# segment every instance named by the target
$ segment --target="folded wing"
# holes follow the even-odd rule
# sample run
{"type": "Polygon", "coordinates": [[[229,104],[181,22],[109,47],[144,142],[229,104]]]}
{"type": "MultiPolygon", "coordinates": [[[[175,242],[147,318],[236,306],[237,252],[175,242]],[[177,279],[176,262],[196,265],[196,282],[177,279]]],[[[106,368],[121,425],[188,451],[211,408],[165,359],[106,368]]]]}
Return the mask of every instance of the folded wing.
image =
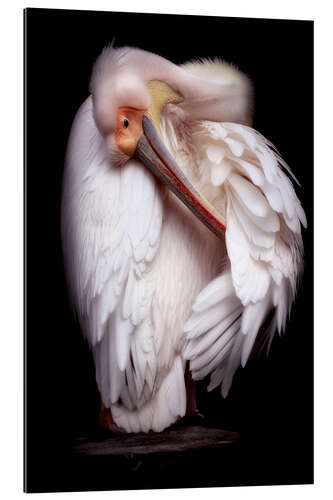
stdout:
{"type": "Polygon", "coordinates": [[[62,232],[66,271],[73,304],[85,335],[92,349],[96,364],[97,381],[104,403],[108,407],[120,399],[129,408],[139,406],[153,389],[156,367],[156,363],[150,318],[150,292],[145,279],[146,272],[158,249],[162,215],[162,205],[154,178],[137,161],[131,160],[122,168],[112,165],[101,136],[94,122],[91,97],[81,107],[74,122],[69,142],[64,179],[62,211],[62,232]]]}
{"type": "Polygon", "coordinates": [[[293,175],[272,144],[253,129],[239,124],[204,122],[196,135],[196,145],[205,168],[209,168],[211,184],[221,189],[221,195],[225,200],[225,214],[227,222],[226,239],[227,259],[222,274],[209,284],[198,296],[193,306],[192,314],[185,327],[187,338],[184,354],[189,361],[194,379],[201,379],[210,374],[211,380],[208,389],[211,390],[221,384],[224,397],[228,393],[234,374],[239,365],[245,366],[259,333],[269,347],[275,332],[282,333],[296,293],[303,265],[303,246],[301,234],[301,224],[306,227],[306,218],[290,179],[293,175]]]}

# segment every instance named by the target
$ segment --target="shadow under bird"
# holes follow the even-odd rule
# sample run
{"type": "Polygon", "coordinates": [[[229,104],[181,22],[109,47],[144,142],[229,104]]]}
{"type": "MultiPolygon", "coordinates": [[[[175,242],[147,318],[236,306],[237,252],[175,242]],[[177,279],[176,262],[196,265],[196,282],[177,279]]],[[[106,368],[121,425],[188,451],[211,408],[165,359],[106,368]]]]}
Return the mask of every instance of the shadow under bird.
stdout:
{"type": "Polygon", "coordinates": [[[282,334],[296,293],[303,265],[301,225],[306,226],[306,218],[291,181],[293,175],[272,144],[252,128],[252,87],[248,78],[234,67],[219,60],[202,60],[178,66],[157,55],[137,49],[106,47],[94,65],[90,87],[91,94],[81,106],[74,121],[69,139],[64,176],[62,207],[62,235],[66,271],[71,299],[83,332],[92,350],[96,368],[96,378],[101,398],[101,424],[115,431],[136,432],[161,431],[188,413],[196,413],[195,381],[210,375],[209,391],[219,386],[226,397],[237,368],[246,364],[254,346],[260,342],[268,348],[275,333],[282,334]]]}

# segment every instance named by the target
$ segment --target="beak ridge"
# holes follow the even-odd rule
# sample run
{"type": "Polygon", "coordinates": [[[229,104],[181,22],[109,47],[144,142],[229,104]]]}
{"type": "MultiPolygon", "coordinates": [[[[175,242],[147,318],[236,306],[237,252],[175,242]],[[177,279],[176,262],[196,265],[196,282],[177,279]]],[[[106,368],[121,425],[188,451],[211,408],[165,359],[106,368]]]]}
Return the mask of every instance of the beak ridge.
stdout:
{"type": "Polygon", "coordinates": [[[225,229],[225,220],[217,211],[193,186],[181,170],[163,143],[158,132],[148,114],[144,114],[142,120],[143,134],[139,140],[137,146],[134,156],[137,158],[146,166],[193,212],[196,217],[221,239],[224,239],[225,229]]]}

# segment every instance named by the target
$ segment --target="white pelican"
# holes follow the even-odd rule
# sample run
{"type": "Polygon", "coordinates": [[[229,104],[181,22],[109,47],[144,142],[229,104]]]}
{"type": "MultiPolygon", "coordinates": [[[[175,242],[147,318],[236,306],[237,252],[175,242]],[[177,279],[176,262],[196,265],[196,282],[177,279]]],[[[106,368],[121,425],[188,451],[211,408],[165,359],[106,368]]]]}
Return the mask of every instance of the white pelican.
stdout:
{"type": "Polygon", "coordinates": [[[269,345],[275,332],[282,333],[295,296],[303,264],[301,225],[306,226],[306,217],[287,174],[292,174],[271,143],[251,127],[252,113],[252,88],[249,79],[234,67],[218,60],[202,60],[177,66],[161,57],[138,49],[106,47],[93,67],[89,96],[78,111],[70,133],[64,177],[62,211],[62,231],[65,262],[71,298],[84,334],[93,352],[97,383],[102,398],[101,423],[115,431],[136,432],[161,431],[189,412],[196,412],[190,375],[187,390],[184,376],[187,360],[194,381],[210,375],[209,391],[221,385],[222,395],[226,397],[237,367],[245,366],[260,330],[269,345]]]}

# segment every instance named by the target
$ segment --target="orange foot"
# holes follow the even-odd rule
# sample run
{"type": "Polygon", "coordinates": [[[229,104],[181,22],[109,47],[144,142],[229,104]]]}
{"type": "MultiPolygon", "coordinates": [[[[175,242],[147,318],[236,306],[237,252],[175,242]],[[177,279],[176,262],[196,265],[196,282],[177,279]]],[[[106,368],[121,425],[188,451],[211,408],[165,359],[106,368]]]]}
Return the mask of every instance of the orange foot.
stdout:
{"type": "Polygon", "coordinates": [[[101,407],[99,419],[99,424],[100,426],[109,430],[115,434],[126,434],[126,431],[117,425],[113,419],[112,414],[110,408],[106,408],[103,403],[101,403],[101,407]]]}

